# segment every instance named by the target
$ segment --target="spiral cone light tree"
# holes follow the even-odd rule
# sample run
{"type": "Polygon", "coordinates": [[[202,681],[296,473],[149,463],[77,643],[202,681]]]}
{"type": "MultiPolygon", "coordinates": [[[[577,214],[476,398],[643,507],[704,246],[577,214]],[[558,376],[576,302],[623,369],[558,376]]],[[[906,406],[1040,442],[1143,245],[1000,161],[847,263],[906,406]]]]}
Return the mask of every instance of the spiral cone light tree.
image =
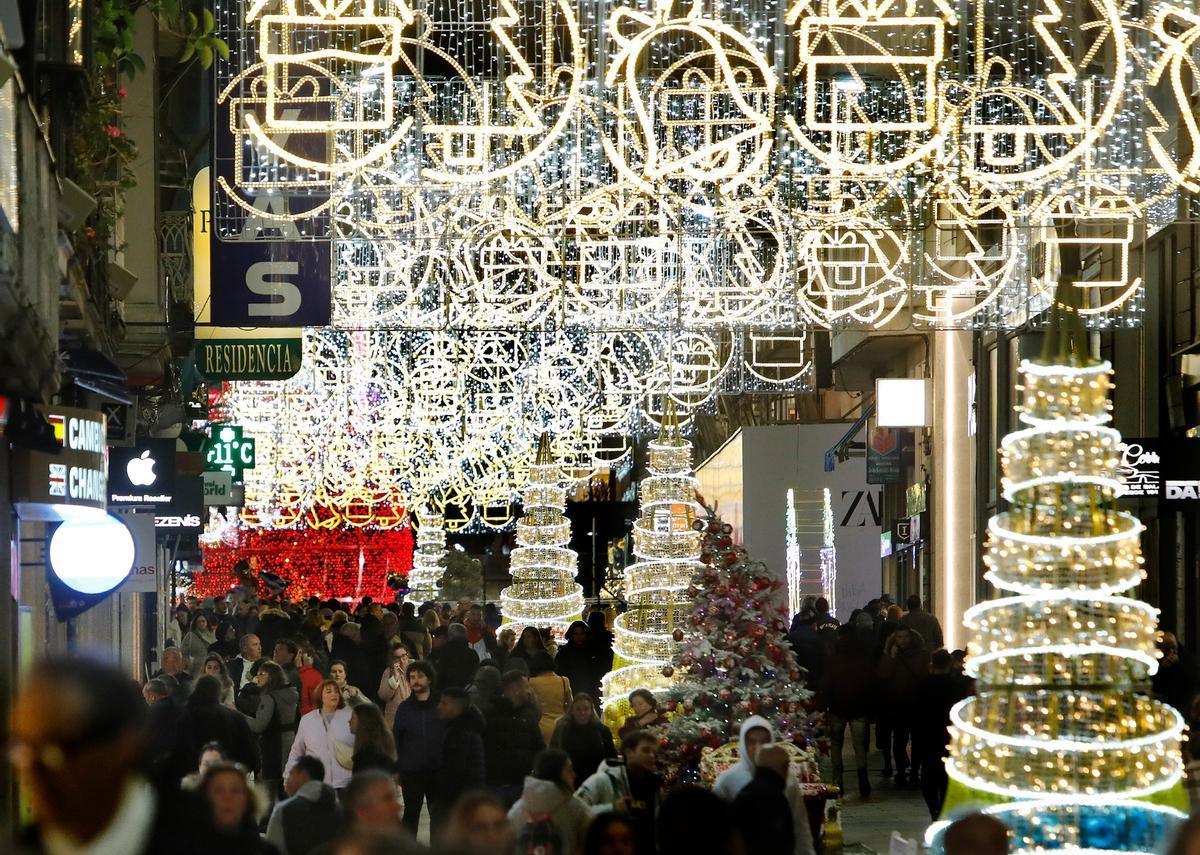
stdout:
{"type": "Polygon", "coordinates": [[[560,639],[572,621],[580,618],[583,606],[582,588],[576,581],[578,553],[568,547],[571,536],[570,523],[564,515],[566,493],[561,469],[552,456],[548,435],[542,433],[534,463],[530,465],[528,482],[522,492],[524,513],[516,528],[517,547],[511,554],[510,573],[514,582],[500,593],[503,619],[518,632],[528,626],[550,629],[560,639]]]}
{"type": "Polygon", "coordinates": [[[446,538],[443,516],[427,505],[416,515],[418,524],[412,570],[408,582],[409,590],[405,597],[405,601],[417,604],[436,601],[440,598],[439,583],[443,575],[446,552],[446,538]]]}
{"type": "MultiPolygon", "coordinates": [[[[991,519],[985,559],[988,580],[1002,592],[1000,597],[970,609],[963,618],[970,633],[968,670],[977,680],[978,693],[953,708],[948,770],[954,795],[1008,802],[988,809],[1010,827],[1010,851],[1154,852],[1181,814],[1166,805],[1183,774],[1180,744],[1183,723],[1177,711],[1138,692],[1156,668],[1156,609],[1128,595],[1143,577],[1139,538],[1144,526],[1132,515],[1114,509],[1121,435],[1110,426],[1110,364],[1089,356],[1084,328],[1074,305],[1057,303],[1040,360],[1022,362],[1020,428],[1002,441],[1003,493],[1011,508],[991,519]]],[[[1078,244],[1061,259],[1064,272],[1077,270],[1078,244]]],[[[1059,294],[1079,291],[1059,286],[1059,294]]]]}
{"type": "Polygon", "coordinates": [[[662,696],[673,683],[673,662],[683,637],[683,623],[690,616],[691,598],[686,594],[700,565],[702,535],[697,520],[701,508],[696,501],[697,482],[691,472],[692,445],[681,437],[674,403],[668,398],[658,439],[648,444],[648,475],[641,483],[640,515],[633,528],[635,562],[626,567],[622,584],[629,610],[617,617],[614,625],[616,668],[602,680],[603,704],[607,718],[620,717],[626,710],[628,692],[642,687],[662,696]]]}

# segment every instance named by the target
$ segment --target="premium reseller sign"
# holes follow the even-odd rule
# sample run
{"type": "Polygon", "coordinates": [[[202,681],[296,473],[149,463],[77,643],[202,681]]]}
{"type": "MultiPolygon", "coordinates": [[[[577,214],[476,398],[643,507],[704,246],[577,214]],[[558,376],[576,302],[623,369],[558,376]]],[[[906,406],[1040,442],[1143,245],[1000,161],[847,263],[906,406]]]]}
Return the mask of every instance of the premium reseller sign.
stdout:
{"type": "Polygon", "coordinates": [[[112,506],[140,506],[159,507],[168,505],[173,501],[176,476],[176,445],[174,439],[146,439],[129,448],[112,449],[110,453],[109,484],[109,501],[112,506]]]}
{"type": "Polygon", "coordinates": [[[12,501],[21,518],[29,520],[58,521],[92,511],[105,511],[108,498],[106,420],[102,412],[68,407],[38,405],[37,409],[53,427],[56,440],[60,447],[57,453],[17,448],[13,451],[12,501]]]}

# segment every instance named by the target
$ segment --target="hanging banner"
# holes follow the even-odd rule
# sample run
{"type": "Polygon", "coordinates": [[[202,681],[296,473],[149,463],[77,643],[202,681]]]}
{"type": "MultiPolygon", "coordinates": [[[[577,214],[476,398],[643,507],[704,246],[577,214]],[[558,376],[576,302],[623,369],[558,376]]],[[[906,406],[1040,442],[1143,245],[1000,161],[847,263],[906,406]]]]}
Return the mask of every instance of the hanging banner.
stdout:
{"type": "Polygon", "coordinates": [[[868,484],[888,484],[899,483],[901,478],[901,450],[900,433],[897,429],[885,427],[874,427],[869,430],[866,454],[866,480],[868,484]]]}
{"type": "Polygon", "coordinates": [[[224,241],[213,238],[211,246],[211,322],[221,326],[291,327],[329,325],[331,318],[331,293],[332,257],[330,241],[299,242],[287,241],[224,241]]]}
{"type": "Polygon", "coordinates": [[[269,330],[247,325],[227,327],[214,325],[212,312],[213,304],[211,260],[212,232],[210,170],[206,167],[198,171],[194,180],[192,193],[193,295],[195,310],[195,362],[197,371],[209,381],[264,380],[283,380],[294,376],[302,365],[302,342],[300,328],[271,326],[269,330]]]}

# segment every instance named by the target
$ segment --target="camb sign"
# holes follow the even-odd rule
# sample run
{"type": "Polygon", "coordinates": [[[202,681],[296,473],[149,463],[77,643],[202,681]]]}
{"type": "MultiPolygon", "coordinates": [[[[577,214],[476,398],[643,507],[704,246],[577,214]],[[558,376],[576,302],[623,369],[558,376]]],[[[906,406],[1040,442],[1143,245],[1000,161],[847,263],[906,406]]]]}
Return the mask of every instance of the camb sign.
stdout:
{"type": "Polygon", "coordinates": [[[211,245],[211,323],[220,326],[288,327],[329,325],[331,316],[331,245],[329,241],[225,241],[213,238],[211,245]]]}

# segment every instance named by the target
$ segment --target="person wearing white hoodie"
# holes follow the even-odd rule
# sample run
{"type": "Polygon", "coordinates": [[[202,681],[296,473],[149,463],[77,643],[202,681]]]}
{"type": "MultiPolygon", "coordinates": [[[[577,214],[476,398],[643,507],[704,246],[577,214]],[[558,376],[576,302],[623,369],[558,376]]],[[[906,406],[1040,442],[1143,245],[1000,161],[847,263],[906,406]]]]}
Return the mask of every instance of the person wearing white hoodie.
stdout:
{"type": "MultiPolygon", "coordinates": [[[[760,716],[751,716],[742,723],[739,736],[739,758],[737,763],[719,775],[713,787],[713,792],[727,802],[732,803],[743,788],[753,781],[756,773],[754,759],[760,747],[776,742],[776,736],[770,721],[760,716]]],[[[803,795],[794,777],[789,777],[785,792],[792,812],[795,835],[795,845],[793,855],[815,855],[814,843],[803,795]]]]}
{"type": "Polygon", "coordinates": [[[532,774],[525,778],[522,795],[507,814],[516,840],[521,841],[523,834],[534,832],[529,826],[548,821],[557,832],[561,846],[557,851],[573,854],[581,851],[586,830],[593,814],[587,805],[574,795],[576,776],[569,754],[556,749],[546,749],[535,757],[532,774]]]}

